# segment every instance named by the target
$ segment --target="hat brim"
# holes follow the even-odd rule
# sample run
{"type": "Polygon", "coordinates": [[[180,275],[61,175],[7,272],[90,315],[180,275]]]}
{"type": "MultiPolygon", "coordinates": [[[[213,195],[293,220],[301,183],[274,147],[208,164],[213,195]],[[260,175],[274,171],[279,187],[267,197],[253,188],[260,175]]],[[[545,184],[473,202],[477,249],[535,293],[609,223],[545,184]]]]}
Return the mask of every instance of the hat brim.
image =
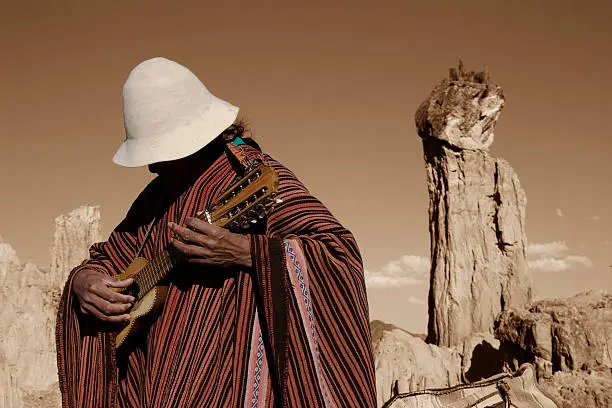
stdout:
{"type": "Polygon", "coordinates": [[[209,109],[198,118],[168,134],[161,135],[155,138],[139,139],[127,139],[120,145],[113,158],[113,162],[124,167],[139,167],[154,163],[180,159],[188,156],[198,151],[209,143],[235,122],[240,108],[214,96],[209,109]]]}

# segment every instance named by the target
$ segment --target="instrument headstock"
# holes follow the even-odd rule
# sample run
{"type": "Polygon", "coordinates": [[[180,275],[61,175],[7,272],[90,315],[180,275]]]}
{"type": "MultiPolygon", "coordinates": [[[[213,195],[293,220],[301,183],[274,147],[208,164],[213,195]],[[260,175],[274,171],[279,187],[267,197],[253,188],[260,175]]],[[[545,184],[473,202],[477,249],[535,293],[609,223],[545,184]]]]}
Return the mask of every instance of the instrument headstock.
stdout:
{"type": "Polygon", "coordinates": [[[233,230],[247,231],[252,225],[262,221],[280,200],[277,198],[278,188],[278,175],[272,167],[261,164],[252,169],[242,178],[229,187],[215,202],[208,210],[198,214],[199,217],[215,225],[233,230]]]}

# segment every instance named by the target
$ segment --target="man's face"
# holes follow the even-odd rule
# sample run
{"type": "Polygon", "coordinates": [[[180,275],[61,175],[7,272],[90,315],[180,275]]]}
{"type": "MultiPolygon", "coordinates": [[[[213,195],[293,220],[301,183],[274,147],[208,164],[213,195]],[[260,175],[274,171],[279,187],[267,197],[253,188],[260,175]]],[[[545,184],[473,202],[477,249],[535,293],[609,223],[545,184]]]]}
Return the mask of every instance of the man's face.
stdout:
{"type": "Polygon", "coordinates": [[[153,163],[148,165],[148,168],[151,173],[157,174],[161,176],[167,176],[171,174],[172,174],[172,170],[174,169],[173,162],[171,161],[167,161],[165,162],[161,162],[153,163]]]}

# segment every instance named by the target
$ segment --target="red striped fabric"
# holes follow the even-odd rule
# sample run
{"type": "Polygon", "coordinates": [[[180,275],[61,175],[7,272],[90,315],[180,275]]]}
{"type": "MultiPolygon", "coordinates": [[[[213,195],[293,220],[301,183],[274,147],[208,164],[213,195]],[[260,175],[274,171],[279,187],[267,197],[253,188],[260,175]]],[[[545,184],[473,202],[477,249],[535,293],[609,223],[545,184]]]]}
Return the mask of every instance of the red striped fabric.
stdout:
{"type": "MultiPolygon", "coordinates": [[[[105,242],[94,244],[90,250],[90,258],[72,271],[65,286],[59,309],[56,334],[60,385],[64,407],[376,407],[375,380],[366,293],[361,256],[353,235],[341,225],[321,202],[311,195],[294,174],[266,154],[264,161],[280,174],[279,197],[283,200],[268,217],[267,227],[251,234],[252,270],[181,265],[173,273],[167,302],[160,316],[127,353],[115,354],[113,330],[78,312],[71,287],[74,274],[84,267],[93,267],[112,275],[118,274],[130,264],[152,216],[147,210],[157,202],[161,186],[154,180],[136,199],[126,217],[105,242]],[[258,353],[260,357],[259,373],[255,373],[258,353]]],[[[166,222],[184,223],[185,219],[210,205],[237,175],[226,155],[221,155],[192,186],[163,208],[163,214],[154,225],[142,255],[148,258],[164,249],[172,238],[166,222]]],[[[246,156],[258,155],[258,151],[250,147],[242,147],[246,156]]]]}

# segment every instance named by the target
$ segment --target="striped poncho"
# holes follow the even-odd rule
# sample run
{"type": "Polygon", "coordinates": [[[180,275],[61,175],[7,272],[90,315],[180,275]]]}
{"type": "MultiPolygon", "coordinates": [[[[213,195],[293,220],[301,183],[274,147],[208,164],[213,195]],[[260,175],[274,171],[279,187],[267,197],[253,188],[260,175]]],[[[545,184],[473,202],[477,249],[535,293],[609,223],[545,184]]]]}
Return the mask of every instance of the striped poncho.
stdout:
{"type": "Polygon", "coordinates": [[[160,196],[160,186],[154,180],[136,199],[126,217],[105,242],[94,244],[90,249],[90,258],[72,271],[65,286],[59,308],[56,334],[60,388],[64,407],[338,407],[376,407],[375,379],[367,301],[361,256],[353,235],[338,222],[320,201],[313,197],[293,173],[267,155],[252,147],[231,145],[194,183],[177,198],[164,206],[143,249],[142,256],[149,259],[167,246],[172,237],[167,222],[184,223],[185,219],[210,205],[240,173],[231,157],[237,157],[243,163],[258,155],[279,173],[279,197],[283,200],[268,217],[265,228],[251,235],[252,269],[246,270],[186,264],[175,267],[166,303],[161,314],[128,353],[116,353],[114,345],[114,334],[93,318],[79,314],[77,301],[72,292],[72,278],[82,267],[95,268],[111,275],[121,273],[131,262],[144,238],[148,225],[147,210],[160,196]]]}

